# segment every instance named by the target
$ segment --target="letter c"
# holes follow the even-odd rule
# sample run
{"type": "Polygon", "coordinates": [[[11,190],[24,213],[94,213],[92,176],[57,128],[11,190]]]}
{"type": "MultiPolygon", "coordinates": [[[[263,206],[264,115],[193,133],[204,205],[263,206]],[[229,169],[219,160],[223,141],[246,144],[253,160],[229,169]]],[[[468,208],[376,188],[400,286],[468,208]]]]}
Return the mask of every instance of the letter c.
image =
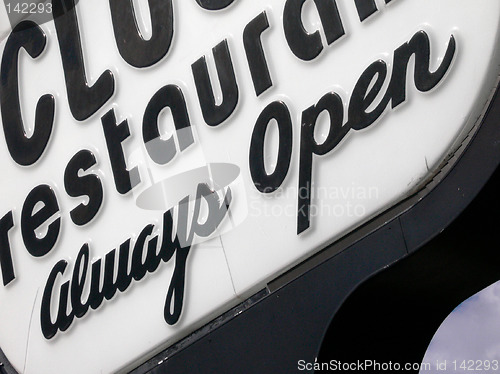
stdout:
{"type": "Polygon", "coordinates": [[[43,95],[39,100],[36,107],[34,133],[29,139],[26,135],[22,119],[19,96],[18,75],[18,62],[20,49],[24,48],[32,58],[36,58],[44,51],[46,44],[46,36],[40,27],[32,21],[23,21],[16,26],[11,33],[6,43],[0,68],[0,102],[3,127],[9,152],[14,161],[20,165],[27,166],[31,165],[39,159],[47,146],[53,127],[55,108],[55,100],[53,95],[49,94],[43,95]]]}

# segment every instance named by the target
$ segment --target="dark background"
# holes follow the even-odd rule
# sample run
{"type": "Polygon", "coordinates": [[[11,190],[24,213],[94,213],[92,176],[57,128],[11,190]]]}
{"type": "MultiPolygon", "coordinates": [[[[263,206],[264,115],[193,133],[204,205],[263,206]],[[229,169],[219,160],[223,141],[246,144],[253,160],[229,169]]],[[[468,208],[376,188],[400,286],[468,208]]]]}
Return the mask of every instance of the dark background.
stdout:
{"type": "Polygon", "coordinates": [[[455,221],[436,237],[413,254],[380,273],[360,286],[348,299],[337,314],[326,335],[319,357],[320,361],[335,359],[345,362],[375,358],[381,362],[395,362],[408,363],[421,362],[433,336],[443,321],[461,302],[500,279],[500,169],[497,169],[480,193],[455,221]]]}

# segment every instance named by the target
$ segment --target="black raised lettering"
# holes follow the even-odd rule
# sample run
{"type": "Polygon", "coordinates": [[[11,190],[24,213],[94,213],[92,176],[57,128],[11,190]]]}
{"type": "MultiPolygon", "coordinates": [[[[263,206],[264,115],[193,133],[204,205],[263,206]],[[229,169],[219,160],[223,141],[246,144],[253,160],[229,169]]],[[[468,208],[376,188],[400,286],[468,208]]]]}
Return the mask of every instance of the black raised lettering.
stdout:
{"type": "MultiPolygon", "coordinates": [[[[117,275],[116,286],[120,292],[124,292],[128,287],[132,281],[132,277],[131,273],[128,268],[130,247],[130,238],[120,245],[119,251],[118,274],[117,275]]],[[[114,253],[117,250],[113,250],[114,253]]],[[[106,282],[106,277],[104,279],[106,282]]]]}
{"type": "Polygon", "coordinates": [[[83,303],[81,299],[84,288],[87,275],[89,260],[89,248],[88,244],[84,244],[81,248],[76,258],[72,277],[70,291],[71,289],[71,303],[73,312],[76,318],[80,318],[86,314],[88,310],[89,306],[88,302],[83,303]]]}
{"type": "Polygon", "coordinates": [[[147,237],[151,235],[153,231],[154,227],[151,223],[145,227],[141,232],[136,240],[132,254],[131,271],[133,278],[137,281],[143,279],[147,272],[149,266],[153,266],[152,262],[154,262],[157,268],[159,264],[156,254],[156,250],[157,240],[153,240],[148,242],[145,261],[143,263],[143,253],[146,245],[146,241],[147,237]]]}
{"type": "Polygon", "coordinates": [[[35,257],[41,257],[47,254],[54,246],[57,240],[60,231],[61,219],[60,216],[54,220],[48,226],[46,234],[42,237],[37,236],[36,230],[45,223],[52,217],[59,212],[59,208],[56,196],[52,188],[48,185],[39,185],[32,190],[28,195],[23,206],[21,214],[21,230],[24,243],[26,248],[31,255],[35,257]],[[34,212],[35,207],[41,203],[42,207],[38,209],[34,212]]]}
{"type": "Polygon", "coordinates": [[[210,10],[219,10],[225,8],[231,4],[235,0],[196,0],[196,1],[203,9],[210,10]]]}
{"type": "Polygon", "coordinates": [[[46,339],[50,339],[56,334],[58,329],[64,331],[68,329],[74,318],[73,312],[70,312],[67,316],[66,312],[69,296],[69,282],[65,282],[60,288],[59,303],[56,322],[52,324],[51,313],[51,303],[54,286],[56,279],[59,274],[63,275],[68,264],[65,260],[60,260],[53,268],[47,280],[42,298],[41,307],[41,327],[43,335],[46,339]]]}
{"type": "Polygon", "coordinates": [[[161,257],[162,261],[167,262],[171,259],[176,250],[181,247],[178,236],[177,234],[173,239],[172,227],[174,227],[173,219],[171,211],[166,211],[163,216],[163,226],[162,241],[161,246],[159,252],[159,257],[161,257]]]}
{"type": "Polygon", "coordinates": [[[171,325],[175,324],[179,319],[182,311],[184,294],[186,262],[191,246],[192,241],[195,233],[201,237],[207,237],[216,231],[226,214],[231,201],[231,191],[229,187],[220,204],[217,192],[212,191],[205,183],[199,183],[197,190],[194,211],[192,216],[191,227],[189,233],[187,227],[187,221],[189,206],[189,196],[180,201],[179,206],[178,230],[177,235],[181,237],[180,241],[184,244],[176,249],[175,268],[167,293],[164,309],[164,318],[167,323],[171,325]],[[202,198],[207,202],[209,209],[208,217],[204,223],[199,223],[199,218],[202,198]]]}
{"type": "Polygon", "coordinates": [[[92,87],[88,85],[86,78],[82,48],[77,16],[75,8],[75,0],[52,0],[52,5],[53,13],[64,71],[67,92],[70,109],[73,116],[77,121],[82,121],[88,118],[92,115],[104,105],[114,93],[115,85],[113,74],[110,70],[104,71],[92,87]]]}
{"type": "Polygon", "coordinates": [[[256,94],[258,96],[272,86],[272,82],[261,40],[261,35],[269,26],[267,16],[265,11],[264,11],[247,24],[243,33],[243,40],[248,63],[252,78],[256,94]]]}
{"type": "Polygon", "coordinates": [[[96,165],[96,159],[93,153],[88,150],[81,150],[70,160],[65,170],[64,177],[64,183],[66,191],[70,197],[88,196],[89,200],[87,204],[81,203],[69,213],[71,218],[75,224],[81,226],[90,222],[98,212],[102,204],[103,198],[103,193],[102,182],[97,174],[89,174],[80,177],[78,174],[80,170],[86,171],[94,165],[96,165]]]}
{"type": "Polygon", "coordinates": [[[104,294],[102,289],[100,280],[101,278],[101,269],[102,259],[98,258],[95,262],[92,263],[91,268],[91,274],[90,289],[88,301],[90,308],[96,310],[102,303],[104,299],[104,294]]]}
{"type": "Polygon", "coordinates": [[[18,62],[20,49],[24,48],[31,58],[37,58],[44,51],[46,44],[46,36],[38,25],[30,21],[23,21],[14,28],[7,40],[3,54],[0,71],[0,97],[2,121],[7,145],[11,156],[16,163],[26,166],[35,163],[41,156],[47,145],[53,128],[55,105],[55,100],[52,94],[43,95],[39,100],[36,107],[34,132],[30,138],[26,136],[25,127],[23,123],[20,105],[20,96],[18,83],[18,62]]]}
{"type": "Polygon", "coordinates": [[[191,227],[191,231],[200,237],[207,237],[215,232],[226,215],[232,200],[232,193],[230,188],[228,187],[223,199],[219,203],[219,196],[217,192],[210,189],[207,184],[199,183],[197,190],[197,194],[191,227]],[[199,220],[201,201],[202,197],[206,202],[208,207],[209,215],[204,223],[200,223],[199,220]]]}
{"type": "Polygon", "coordinates": [[[163,165],[171,161],[177,152],[173,134],[170,138],[164,140],[160,138],[160,134],[158,126],[158,121],[160,113],[166,108],[170,108],[172,115],[180,150],[181,152],[194,143],[194,140],[186,104],[182,91],[177,85],[167,85],[159,90],[151,99],[145,111],[143,122],[143,139],[149,155],[154,162],[163,165]]]}
{"type": "Polygon", "coordinates": [[[310,216],[312,169],[313,155],[324,155],[337,146],[349,130],[348,126],[342,126],[343,120],[343,106],[341,98],[338,94],[331,92],[323,96],[315,106],[311,106],[302,113],[301,140],[300,148],[299,179],[297,235],[309,228],[310,224],[310,216]],[[315,127],[319,116],[324,110],[329,114],[330,124],[328,135],[324,141],[320,144],[317,143],[314,134],[315,127]]]}
{"type": "Polygon", "coordinates": [[[355,3],[359,17],[360,21],[363,21],[367,18],[373,14],[378,11],[377,4],[376,6],[375,0],[355,0],[355,3]]]}
{"type": "MultiPolygon", "coordinates": [[[[104,266],[105,267],[104,271],[103,290],[103,294],[106,300],[111,300],[116,293],[117,289],[117,284],[114,280],[115,268],[116,264],[115,266],[116,248],[105,255],[104,266]]],[[[119,278],[117,275],[117,282],[119,278]]]]}
{"type": "Polygon", "coordinates": [[[411,57],[415,55],[415,68],[414,75],[415,85],[418,90],[422,92],[428,91],[435,87],[442,79],[448,70],[453,60],[456,49],[455,37],[451,35],[445,54],[439,66],[434,72],[430,72],[430,43],[429,38],[426,32],[422,30],[414,35],[410,41],[404,44],[395,50],[393,71],[387,94],[391,96],[392,100],[392,108],[396,107],[406,100],[406,81],[408,64],[411,57]]]}
{"type": "Polygon", "coordinates": [[[286,105],[280,101],[275,101],[267,106],[258,117],[252,136],[249,155],[249,159],[250,171],[254,185],[261,193],[271,193],[280,187],[288,172],[290,164],[292,151],[292,123],[289,111],[286,105]],[[266,131],[272,119],[276,120],[279,132],[279,144],[278,157],[275,170],[270,174],[266,173],[265,165],[264,148],[266,131]]]}
{"type": "MultiPolygon", "coordinates": [[[[375,0],[355,0],[355,4],[357,9],[360,21],[362,22],[367,18],[378,11],[377,4],[376,6],[375,0]]],[[[387,4],[392,0],[385,0],[385,3],[387,4]]]]}
{"type": "Polygon", "coordinates": [[[186,263],[194,235],[201,237],[208,237],[217,229],[225,217],[232,199],[229,187],[222,199],[204,183],[198,185],[196,200],[188,232],[188,222],[190,198],[186,197],[178,205],[177,233],[174,234],[173,227],[172,209],[164,213],[161,248],[157,251],[159,242],[158,235],[152,236],[155,226],[151,224],[145,226],[135,243],[133,252],[129,258],[131,238],[120,244],[118,269],[115,280],[115,263],[117,248],[108,252],[105,257],[104,270],[102,268],[102,258],[97,259],[90,265],[89,244],[84,244],[77,255],[71,281],[66,281],[60,288],[58,309],[56,322],[52,323],[51,314],[51,306],[56,280],[59,274],[63,275],[68,263],[62,259],[53,268],[48,278],[42,298],[41,315],[42,332],[47,339],[51,339],[59,330],[64,331],[68,329],[75,316],[80,319],[91,309],[98,309],[105,299],[109,300],[115,295],[117,290],[123,292],[130,286],[132,279],[139,281],[149,272],[154,272],[162,261],[167,262],[176,254],[174,271],[167,293],[164,309],[164,318],[167,323],[172,324],[177,322],[182,311],[184,294],[186,263]],[[201,199],[206,201],[209,211],[206,220],[200,223],[201,199]],[[82,294],[87,287],[91,288],[86,302],[82,301],[82,294]],[[71,308],[67,315],[68,297],[71,289],[71,308]],[[90,286],[88,286],[88,274],[90,266],[90,286]],[[128,269],[129,259],[131,264],[129,273],[128,269]]]}
{"type": "Polygon", "coordinates": [[[128,172],[123,151],[122,142],[130,136],[130,132],[127,120],[117,125],[114,110],[113,108],[102,117],[102,123],[105,136],[112,169],[116,188],[120,194],[126,194],[141,181],[137,166],[128,172]]]}
{"type": "Polygon", "coordinates": [[[14,227],[12,210],[0,219],[0,266],[2,273],[2,277],[4,286],[5,286],[15,279],[15,275],[12,257],[10,244],[8,234],[9,230],[14,227]]]}
{"type": "Polygon", "coordinates": [[[205,122],[210,126],[217,126],[227,119],[234,111],[238,102],[239,92],[233,67],[228,45],[227,40],[224,40],[213,48],[213,54],[216,66],[217,73],[222,91],[222,102],[217,106],[211,84],[205,55],[192,64],[192,70],[202,112],[205,122]]]}
{"type": "MultiPolygon", "coordinates": [[[[319,55],[323,48],[319,31],[316,31],[311,34],[306,31],[302,22],[302,8],[306,0],[287,0],[284,8],[283,23],[286,40],[292,52],[299,58],[306,61],[312,60],[319,55]]],[[[325,33],[328,45],[340,38],[345,33],[338,9],[336,0],[313,0],[319,13],[321,22],[325,33]]]]}
{"type": "Polygon", "coordinates": [[[132,66],[141,68],[153,65],[163,58],[167,53],[170,47],[174,30],[174,18],[173,13],[172,0],[148,0],[150,12],[152,31],[152,35],[149,40],[145,40],[141,34],[138,28],[133,4],[133,0],[109,0],[115,38],[119,52],[123,59],[132,66]]]}
{"type": "Polygon", "coordinates": [[[170,325],[176,324],[180,317],[182,311],[185,285],[185,271],[187,258],[189,253],[190,247],[179,248],[176,252],[175,264],[176,263],[174,271],[167,293],[164,309],[164,320],[170,325]]]}
{"type": "Polygon", "coordinates": [[[390,97],[386,95],[375,109],[368,113],[366,111],[373,102],[381,90],[387,75],[387,66],[384,61],[378,60],[370,65],[362,74],[355,86],[349,104],[348,115],[349,127],[354,130],[361,130],[373,124],[382,114],[390,101],[390,97]],[[376,76],[376,79],[372,86],[372,81],[376,76]]]}

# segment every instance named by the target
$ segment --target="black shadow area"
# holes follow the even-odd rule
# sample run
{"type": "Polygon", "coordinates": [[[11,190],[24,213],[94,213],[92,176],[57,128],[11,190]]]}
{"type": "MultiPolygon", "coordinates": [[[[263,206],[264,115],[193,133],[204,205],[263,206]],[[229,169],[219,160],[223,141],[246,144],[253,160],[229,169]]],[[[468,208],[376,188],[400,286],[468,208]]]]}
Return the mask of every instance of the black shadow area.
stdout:
{"type": "MultiPolygon", "coordinates": [[[[444,320],[461,302],[500,279],[500,168],[498,168],[483,189],[473,201],[450,226],[416,252],[365,282],[354,291],[335,315],[324,339],[318,358],[318,362],[337,360],[343,363],[352,363],[365,360],[375,360],[379,363],[420,363],[434,334],[444,320]]],[[[378,368],[362,371],[377,373],[382,371],[378,368]]],[[[418,373],[418,369],[404,372],[418,373]]],[[[346,372],[359,372],[356,368],[346,372]]],[[[383,372],[399,372],[394,369],[383,372]]]]}

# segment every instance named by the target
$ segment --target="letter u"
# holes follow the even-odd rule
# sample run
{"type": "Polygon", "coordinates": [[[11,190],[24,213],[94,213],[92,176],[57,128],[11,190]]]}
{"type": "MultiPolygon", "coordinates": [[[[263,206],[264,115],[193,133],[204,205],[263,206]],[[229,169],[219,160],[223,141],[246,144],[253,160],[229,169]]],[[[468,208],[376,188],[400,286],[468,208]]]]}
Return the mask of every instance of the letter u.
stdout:
{"type": "Polygon", "coordinates": [[[211,126],[217,126],[227,119],[234,111],[238,102],[239,92],[229,50],[227,40],[224,40],[213,48],[213,52],[218,76],[222,92],[223,99],[221,104],[217,105],[215,99],[210,80],[205,55],[192,64],[192,70],[199,99],[204,119],[207,124],[211,126]]]}
{"type": "Polygon", "coordinates": [[[116,43],[119,51],[123,59],[129,64],[135,67],[142,68],[153,65],[163,58],[167,53],[170,47],[173,35],[173,13],[172,0],[148,0],[152,26],[152,36],[149,40],[145,40],[139,31],[133,5],[133,0],[109,0],[114,31],[116,43]]]}

